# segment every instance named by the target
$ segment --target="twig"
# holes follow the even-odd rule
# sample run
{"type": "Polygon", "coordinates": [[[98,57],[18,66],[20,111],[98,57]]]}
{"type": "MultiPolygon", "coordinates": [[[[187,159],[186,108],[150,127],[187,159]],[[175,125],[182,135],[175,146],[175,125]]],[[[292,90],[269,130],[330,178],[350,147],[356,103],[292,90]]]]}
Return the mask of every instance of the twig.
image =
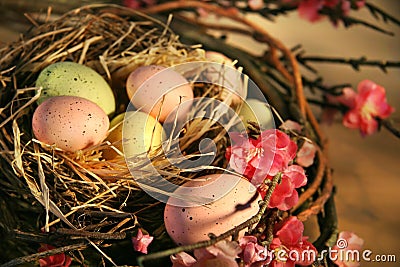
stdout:
{"type": "Polygon", "coordinates": [[[358,19],[352,17],[346,16],[347,17],[342,17],[341,19],[346,27],[350,27],[356,25],[361,25],[379,32],[392,36],[394,35],[394,33],[381,28],[368,22],[358,19]]]}
{"type": "Polygon", "coordinates": [[[333,57],[311,56],[303,56],[302,54],[298,54],[296,57],[297,61],[310,69],[314,69],[308,65],[307,62],[320,63],[326,63],[345,64],[350,65],[354,70],[359,71],[361,66],[368,66],[379,67],[382,71],[386,73],[388,68],[400,68],[400,61],[373,60],[369,60],[365,57],[355,58],[347,58],[333,57]]]}
{"type": "Polygon", "coordinates": [[[267,208],[270,201],[271,196],[278,182],[281,178],[281,174],[277,174],[273,179],[268,189],[265,197],[263,202],[260,207],[258,213],[246,221],[242,223],[236,227],[224,233],[209,240],[204,241],[189,245],[181,246],[174,248],[162,251],[156,252],[151,254],[138,257],[137,261],[139,266],[144,266],[143,263],[145,261],[152,260],[165,257],[185,251],[193,251],[191,250],[207,247],[217,243],[235,234],[240,231],[253,225],[258,223],[265,212],[267,208]]]}
{"type": "Polygon", "coordinates": [[[393,134],[398,138],[400,138],[400,130],[393,125],[393,121],[389,119],[384,119],[386,120],[379,120],[379,121],[383,127],[387,129],[387,130],[393,134]]]}
{"type": "Polygon", "coordinates": [[[325,181],[321,194],[313,203],[308,209],[302,212],[297,216],[299,220],[304,221],[306,221],[310,216],[318,214],[323,209],[324,205],[326,202],[330,197],[332,193],[333,188],[333,184],[332,173],[331,169],[327,166],[325,170],[325,181]]]}
{"type": "Polygon", "coordinates": [[[302,193],[299,197],[298,201],[294,207],[293,206],[292,211],[294,211],[298,209],[304,202],[314,195],[315,192],[319,189],[321,184],[323,180],[324,172],[325,174],[326,160],[322,152],[319,148],[317,151],[318,165],[317,173],[313,181],[309,186],[306,191],[302,193]]]}
{"type": "Polygon", "coordinates": [[[87,247],[87,245],[83,243],[77,243],[79,244],[75,244],[62,247],[30,255],[17,258],[3,264],[0,267],[10,267],[15,266],[26,263],[32,262],[39,259],[58,254],[63,253],[68,251],[77,250],[83,249],[87,247]]]}
{"type": "MultiPolygon", "coordinates": [[[[321,233],[317,240],[313,243],[320,252],[327,244],[337,233],[338,222],[336,210],[334,199],[334,194],[332,194],[327,201],[324,206],[324,214],[320,213],[318,216],[318,223],[320,227],[320,231],[321,233]]],[[[333,245],[336,241],[334,239],[333,244],[328,244],[333,245]]]]}
{"type": "MultiPolygon", "coordinates": [[[[262,41],[270,45],[270,47],[274,47],[280,50],[287,60],[291,69],[293,77],[289,80],[294,84],[294,92],[293,96],[297,101],[302,119],[305,119],[306,115],[306,100],[303,91],[302,80],[298,64],[292,52],[279,40],[270,35],[262,26],[248,19],[237,10],[228,9],[203,2],[197,1],[172,1],[153,6],[143,10],[145,12],[150,14],[161,13],[166,11],[179,10],[183,8],[203,8],[206,10],[233,20],[249,27],[254,30],[257,40],[262,41]]],[[[278,61],[273,62],[279,65],[276,66],[279,71],[283,69],[279,66],[282,62],[278,61]]],[[[281,73],[285,76],[285,73],[281,73]]]]}
{"type": "Polygon", "coordinates": [[[366,2],[365,5],[373,16],[378,19],[379,19],[379,14],[385,22],[392,22],[398,26],[400,26],[400,20],[399,20],[396,18],[387,13],[383,10],[372,4],[368,2],[366,2]]]}
{"type": "Polygon", "coordinates": [[[76,230],[64,228],[60,228],[56,230],[56,233],[60,234],[73,236],[75,237],[79,236],[82,237],[86,237],[94,239],[99,239],[103,240],[110,239],[115,239],[117,240],[126,238],[126,234],[125,232],[119,233],[108,233],[92,232],[80,230],[76,230]]]}

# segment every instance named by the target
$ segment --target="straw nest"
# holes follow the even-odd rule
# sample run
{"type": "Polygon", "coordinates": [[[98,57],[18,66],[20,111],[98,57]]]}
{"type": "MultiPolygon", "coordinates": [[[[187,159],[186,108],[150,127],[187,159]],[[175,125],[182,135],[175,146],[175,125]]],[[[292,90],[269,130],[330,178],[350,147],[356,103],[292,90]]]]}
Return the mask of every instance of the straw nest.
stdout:
{"type": "MultiPolygon", "coordinates": [[[[122,156],[111,160],[103,160],[101,152],[103,147],[113,145],[107,142],[76,153],[67,153],[41,143],[32,136],[31,119],[40,90],[34,86],[36,78],[42,69],[57,61],[73,61],[92,67],[110,83],[116,97],[118,113],[124,112],[129,101],[125,93],[124,82],[131,71],[139,66],[152,64],[171,66],[181,63],[205,60],[204,50],[199,46],[183,45],[169,26],[147,15],[117,6],[105,5],[84,7],[67,13],[56,19],[33,28],[20,40],[0,50],[0,81],[1,85],[0,104],[0,160],[1,168],[0,191],[0,221],[2,240],[1,249],[3,258],[9,260],[17,257],[37,253],[38,243],[49,243],[71,252],[77,262],[100,263],[111,254],[113,259],[132,257],[130,234],[136,231],[139,224],[143,226],[157,239],[152,250],[161,250],[173,246],[163,227],[163,204],[149,196],[138,185],[138,179],[133,179],[122,156]],[[130,253],[119,253],[122,249],[128,249],[130,253]]],[[[282,71],[281,79],[286,79],[285,83],[290,84],[291,97],[287,97],[284,103],[294,112],[285,117],[294,117],[305,126],[304,134],[320,146],[315,164],[307,169],[309,182],[293,212],[303,221],[318,213],[321,226],[319,244],[323,245],[335,228],[335,221],[329,211],[335,210],[330,200],[332,183],[324,155],[324,141],[304,99],[298,83],[298,71],[288,51],[268,35],[263,36],[261,31],[256,37],[284,54],[289,71],[282,71]],[[321,214],[324,204],[327,214],[321,214]]],[[[179,141],[183,151],[189,157],[198,155],[198,142],[202,137],[212,138],[217,146],[217,154],[211,167],[193,173],[176,167],[158,150],[152,156],[152,163],[164,178],[177,184],[209,172],[217,172],[227,166],[224,150],[229,144],[222,126],[207,120],[196,120],[187,125],[179,141]]],[[[213,85],[195,84],[195,95],[216,98],[221,98],[221,88],[213,85]]],[[[147,179],[144,170],[148,161],[138,156],[134,169],[143,179],[147,179]]],[[[171,152],[170,159],[180,160],[171,152]]],[[[277,69],[285,67],[279,63],[277,69]]]]}

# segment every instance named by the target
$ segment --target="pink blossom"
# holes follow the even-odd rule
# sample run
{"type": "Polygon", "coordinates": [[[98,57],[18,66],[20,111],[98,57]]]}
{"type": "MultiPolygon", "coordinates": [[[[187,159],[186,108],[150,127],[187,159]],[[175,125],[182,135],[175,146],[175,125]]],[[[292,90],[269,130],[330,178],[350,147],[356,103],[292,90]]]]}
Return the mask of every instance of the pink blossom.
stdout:
{"type": "Polygon", "coordinates": [[[264,1],[262,0],[248,0],[248,6],[253,10],[258,10],[262,9],[264,5],[264,1]]]}
{"type": "Polygon", "coordinates": [[[227,148],[226,156],[229,160],[231,168],[243,175],[252,183],[257,187],[262,197],[266,194],[268,187],[264,182],[267,178],[271,180],[277,173],[281,173],[281,180],[272,194],[269,205],[270,208],[277,208],[283,210],[288,210],[294,206],[298,200],[298,193],[295,189],[305,185],[307,181],[304,169],[298,165],[289,165],[293,160],[296,154],[297,148],[296,143],[292,141],[288,135],[281,131],[277,130],[264,130],[257,139],[249,138],[242,134],[236,133],[230,133],[233,145],[227,148]]]}
{"type": "Polygon", "coordinates": [[[346,0],[283,0],[283,3],[287,3],[297,5],[298,11],[300,17],[307,20],[311,22],[315,22],[321,19],[326,15],[322,13],[328,12],[328,15],[333,23],[336,25],[340,18],[344,17],[348,15],[351,9],[359,9],[365,5],[365,0],[358,0],[354,1],[346,0]]]}
{"type": "MultiPolygon", "coordinates": [[[[60,254],[52,255],[45,258],[39,260],[40,267],[69,267],[72,261],[72,259],[68,256],[63,253],[60,254]]],[[[42,252],[50,250],[55,249],[55,247],[47,244],[41,244],[40,249],[39,247],[38,252],[42,252]]]]}
{"type": "Polygon", "coordinates": [[[303,236],[304,226],[302,222],[298,220],[296,216],[292,216],[287,218],[281,222],[275,225],[274,232],[274,237],[272,242],[269,248],[276,251],[282,250],[286,251],[286,261],[278,260],[280,259],[274,260],[271,264],[271,266],[276,267],[294,267],[295,264],[305,266],[311,265],[315,260],[314,256],[317,256],[317,251],[315,247],[308,241],[308,237],[303,236]],[[294,253],[288,253],[291,251],[298,251],[297,255],[302,255],[305,250],[312,252],[303,254],[312,256],[308,257],[303,257],[293,258],[294,253]]]}
{"type": "Polygon", "coordinates": [[[268,252],[266,248],[258,244],[257,239],[255,236],[244,236],[239,240],[239,244],[242,250],[242,252],[239,256],[243,259],[244,265],[246,267],[253,267],[258,265],[263,266],[262,264],[266,264],[269,263],[268,260],[271,261],[272,255],[268,255],[268,252]]]}
{"type": "Polygon", "coordinates": [[[145,254],[149,253],[148,252],[148,247],[153,240],[155,238],[151,236],[146,234],[147,235],[143,235],[143,233],[141,229],[139,229],[136,237],[132,237],[132,241],[135,251],[141,252],[145,254]]]}
{"type": "Polygon", "coordinates": [[[315,22],[321,19],[319,12],[323,7],[324,4],[322,0],[301,0],[298,7],[299,16],[302,18],[307,20],[311,22],[315,22]]]}
{"type": "MultiPolygon", "coordinates": [[[[325,95],[325,96],[327,103],[337,105],[341,104],[347,107],[353,107],[355,104],[355,99],[357,95],[355,91],[351,88],[345,87],[342,91],[341,95],[336,96],[328,94],[325,95]]],[[[336,113],[337,115],[338,109],[336,108],[327,107],[323,109],[322,116],[322,121],[328,123],[328,124],[332,124],[334,120],[336,113]]]]}
{"type": "Polygon", "coordinates": [[[362,239],[352,232],[343,231],[339,233],[338,237],[338,241],[336,245],[332,247],[332,251],[337,251],[337,255],[333,255],[336,260],[334,260],[334,263],[340,267],[355,267],[360,266],[360,262],[355,260],[354,261],[350,258],[346,259],[346,257],[342,257],[339,255],[348,255],[350,254],[345,252],[348,251],[361,251],[362,247],[364,243],[363,239],[362,239]]]}
{"type": "Polygon", "coordinates": [[[194,250],[194,257],[193,257],[186,253],[182,252],[175,255],[171,256],[171,260],[173,264],[173,267],[219,267],[217,266],[226,267],[239,267],[235,259],[239,256],[238,255],[242,250],[237,242],[233,241],[227,241],[223,240],[214,245],[204,248],[194,250]]]}
{"type": "Polygon", "coordinates": [[[185,252],[180,252],[180,253],[173,255],[170,256],[171,262],[173,263],[172,267],[189,267],[193,266],[193,264],[197,262],[195,258],[192,257],[192,256],[185,252]]]}
{"type": "Polygon", "coordinates": [[[314,161],[315,155],[317,150],[316,146],[312,143],[306,140],[297,153],[296,162],[298,164],[303,167],[308,167],[312,165],[314,161]]]}
{"type": "Polygon", "coordinates": [[[195,250],[194,254],[197,259],[197,263],[194,264],[193,267],[218,266],[235,267],[239,267],[235,259],[241,251],[238,243],[234,241],[227,241],[223,240],[225,241],[221,241],[214,245],[209,247],[195,250]]]}
{"type": "Polygon", "coordinates": [[[368,80],[364,80],[358,84],[358,93],[355,97],[353,103],[349,103],[350,110],[344,115],[343,122],[344,126],[355,129],[359,129],[363,136],[372,134],[378,130],[378,123],[377,118],[382,119],[388,118],[393,111],[394,113],[394,108],[387,103],[385,89],[373,82],[368,80]]]}
{"type": "Polygon", "coordinates": [[[284,132],[273,129],[263,131],[257,139],[249,138],[243,134],[237,133],[230,133],[230,137],[232,141],[232,146],[227,148],[226,157],[229,161],[230,167],[239,173],[244,175],[248,179],[256,186],[258,186],[263,183],[264,179],[268,176],[274,176],[285,169],[294,158],[297,150],[297,145],[284,132]]]}
{"type": "MultiPolygon", "coordinates": [[[[307,180],[304,169],[298,165],[291,165],[282,172],[281,182],[276,186],[271,196],[269,204],[269,208],[277,208],[281,210],[288,210],[292,208],[296,204],[298,200],[298,194],[296,188],[303,186],[307,183],[307,180]]],[[[260,191],[261,195],[265,196],[266,191],[260,191]]]]}

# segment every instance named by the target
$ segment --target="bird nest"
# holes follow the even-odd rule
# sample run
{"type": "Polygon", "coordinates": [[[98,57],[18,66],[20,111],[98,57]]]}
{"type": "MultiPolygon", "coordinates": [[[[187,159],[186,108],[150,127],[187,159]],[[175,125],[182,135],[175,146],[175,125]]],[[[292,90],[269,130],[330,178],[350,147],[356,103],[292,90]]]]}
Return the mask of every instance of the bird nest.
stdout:
{"type": "MultiPolygon", "coordinates": [[[[261,218],[270,217],[276,222],[290,215],[295,215],[303,222],[317,215],[320,228],[315,226],[319,237],[313,244],[321,250],[336,231],[335,211],[332,198],[332,184],[331,173],[325,157],[325,140],[303,94],[300,74],[295,58],[283,44],[253,23],[226,11],[202,3],[201,7],[217,14],[234,20],[253,32],[253,39],[270,47],[267,59],[262,63],[244,51],[225,45],[221,39],[203,36],[205,44],[186,44],[194,41],[182,22],[173,27],[175,19],[164,15],[178,7],[157,7],[145,14],[114,5],[92,5],[73,10],[57,18],[33,28],[18,41],[0,49],[0,80],[1,84],[0,109],[1,184],[0,188],[1,214],[0,220],[2,240],[1,248],[3,259],[10,261],[8,267],[62,252],[68,252],[78,263],[91,265],[100,263],[119,262],[134,265],[137,254],[133,251],[130,239],[140,226],[156,238],[151,250],[161,252],[168,250],[174,252],[189,250],[197,247],[176,247],[166,233],[163,218],[165,203],[150,196],[141,185],[141,181],[152,177],[144,171],[149,163],[147,157],[137,157],[134,168],[128,167],[123,156],[107,160],[102,157],[102,150],[113,145],[105,141],[95,146],[76,152],[68,152],[42,143],[32,134],[32,118],[41,90],[34,85],[40,72],[52,63],[64,61],[72,61],[88,66],[101,74],[110,85],[116,97],[116,114],[123,112],[128,108],[129,100],[125,92],[125,81],[130,73],[138,67],[146,65],[177,66],[183,63],[206,61],[205,49],[221,50],[237,61],[236,65],[261,89],[271,106],[278,127],[286,118],[299,122],[302,127],[301,132],[286,131],[300,146],[308,139],[318,148],[313,165],[307,167],[308,184],[299,192],[299,201],[291,210],[282,212],[264,207],[256,215],[235,228],[198,246],[206,246],[260,222],[261,218]],[[37,253],[39,243],[51,244],[58,249],[37,253]]],[[[195,171],[179,168],[177,162],[180,158],[172,153],[168,158],[160,149],[151,155],[151,163],[164,179],[177,185],[199,176],[227,171],[228,161],[225,156],[226,148],[231,145],[225,128],[212,120],[198,119],[186,124],[179,137],[182,153],[187,157],[199,157],[199,142],[206,137],[212,139],[216,147],[215,155],[211,164],[195,171]]],[[[236,111],[241,107],[227,102],[223,95],[223,86],[199,82],[193,85],[195,97],[205,97],[222,101],[236,111]]],[[[255,123],[247,129],[249,135],[257,135],[260,130],[255,123]]],[[[171,253],[159,253],[162,262],[171,253]]],[[[196,71],[187,75],[199,76],[196,71]]]]}

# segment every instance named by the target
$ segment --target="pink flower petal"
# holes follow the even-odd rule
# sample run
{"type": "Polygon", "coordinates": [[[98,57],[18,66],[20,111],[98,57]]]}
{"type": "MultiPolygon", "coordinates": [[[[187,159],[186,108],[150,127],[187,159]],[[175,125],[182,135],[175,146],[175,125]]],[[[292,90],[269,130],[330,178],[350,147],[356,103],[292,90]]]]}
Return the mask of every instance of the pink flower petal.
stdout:
{"type": "Polygon", "coordinates": [[[304,19],[311,21],[309,22],[315,22],[322,18],[319,14],[319,10],[323,7],[322,5],[322,1],[318,0],[305,0],[301,1],[298,7],[299,16],[304,19]]]}
{"type": "MultiPolygon", "coordinates": [[[[337,244],[331,248],[334,250],[340,251],[339,253],[347,254],[346,253],[346,251],[352,251],[357,250],[361,252],[364,243],[363,239],[362,239],[355,234],[351,232],[343,231],[345,232],[340,232],[338,236],[338,243],[340,240],[340,246],[339,248],[337,244]]],[[[335,264],[341,267],[355,267],[360,266],[360,262],[348,260],[339,257],[338,259],[334,260],[335,264]]]]}
{"type": "Polygon", "coordinates": [[[284,176],[289,178],[290,180],[293,184],[295,188],[298,188],[307,184],[307,180],[304,169],[301,166],[297,165],[290,165],[283,173],[284,176]]]}
{"type": "Polygon", "coordinates": [[[143,230],[139,229],[136,237],[132,237],[132,241],[135,251],[141,252],[145,254],[149,253],[148,252],[148,247],[153,240],[155,238],[149,235],[143,235],[142,231],[143,230]]]}
{"type": "Polygon", "coordinates": [[[357,94],[352,88],[347,87],[342,90],[342,95],[336,97],[336,101],[350,108],[351,108],[355,107],[357,94]]]}
{"type": "MultiPolygon", "coordinates": [[[[61,254],[52,255],[45,258],[39,259],[39,263],[40,267],[69,267],[72,262],[72,259],[68,256],[63,253],[59,253],[61,254]]],[[[50,250],[55,249],[55,247],[51,245],[45,244],[41,244],[41,246],[38,250],[38,252],[42,252],[50,250]]]]}
{"type": "Polygon", "coordinates": [[[189,267],[193,266],[194,263],[196,263],[196,259],[195,259],[191,256],[188,254],[184,252],[180,252],[180,253],[173,255],[170,256],[171,262],[173,263],[172,267],[189,267]]]}
{"type": "Polygon", "coordinates": [[[304,230],[304,226],[302,222],[298,220],[296,216],[291,216],[275,226],[279,229],[276,232],[276,236],[280,239],[282,243],[288,246],[297,245],[302,239],[302,235],[304,230]]]}
{"type": "Polygon", "coordinates": [[[306,141],[302,146],[297,153],[297,155],[296,162],[300,165],[304,167],[308,167],[312,165],[314,161],[315,156],[317,149],[315,145],[313,143],[306,141]]]}

